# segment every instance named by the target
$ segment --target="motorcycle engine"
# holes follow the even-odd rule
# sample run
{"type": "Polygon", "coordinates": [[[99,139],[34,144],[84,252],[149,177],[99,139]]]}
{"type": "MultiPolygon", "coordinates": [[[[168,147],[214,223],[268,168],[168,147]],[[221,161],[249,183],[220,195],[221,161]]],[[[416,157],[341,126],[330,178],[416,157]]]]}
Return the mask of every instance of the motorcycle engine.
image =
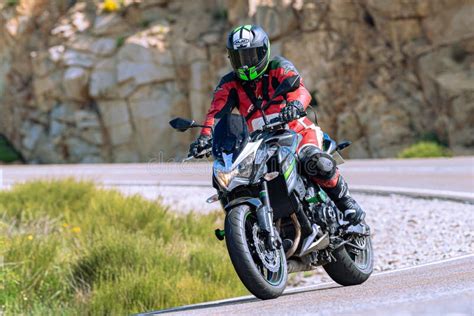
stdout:
{"type": "Polygon", "coordinates": [[[337,211],[336,207],[332,201],[328,201],[321,203],[316,203],[311,206],[311,213],[310,215],[312,220],[324,230],[328,231],[332,236],[336,232],[342,219],[342,213],[337,211]]]}

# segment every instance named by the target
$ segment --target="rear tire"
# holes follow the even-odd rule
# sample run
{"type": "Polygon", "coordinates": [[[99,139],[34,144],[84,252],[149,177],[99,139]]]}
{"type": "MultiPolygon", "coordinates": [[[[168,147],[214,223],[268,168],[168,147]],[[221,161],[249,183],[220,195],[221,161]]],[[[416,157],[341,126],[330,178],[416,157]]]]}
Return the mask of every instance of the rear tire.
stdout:
{"type": "Polygon", "coordinates": [[[336,259],[336,261],[325,265],[323,267],[330,277],[337,283],[344,286],[358,285],[363,283],[369,278],[373,271],[373,250],[370,236],[365,237],[366,243],[367,243],[365,253],[366,256],[361,263],[356,262],[355,255],[350,252],[349,248],[350,246],[345,245],[331,252],[336,259]]]}
{"type": "Polygon", "coordinates": [[[276,251],[276,255],[280,257],[280,265],[277,272],[269,272],[264,267],[259,257],[255,253],[252,238],[249,242],[249,233],[252,234],[251,228],[255,225],[256,221],[255,214],[251,212],[250,207],[246,205],[240,205],[229,211],[227,214],[225,222],[225,229],[226,243],[230,258],[239,277],[242,282],[249,291],[258,298],[263,299],[271,299],[279,297],[285,289],[288,276],[287,265],[284,251],[282,247],[276,251]],[[264,274],[266,270],[267,272],[266,278],[264,274]]]}

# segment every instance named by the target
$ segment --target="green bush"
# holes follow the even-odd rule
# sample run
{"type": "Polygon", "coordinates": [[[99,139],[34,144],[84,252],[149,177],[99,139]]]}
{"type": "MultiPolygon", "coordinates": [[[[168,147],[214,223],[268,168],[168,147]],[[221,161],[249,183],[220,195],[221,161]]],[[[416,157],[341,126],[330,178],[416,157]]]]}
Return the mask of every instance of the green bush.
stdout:
{"type": "Polygon", "coordinates": [[[247,293],[237,277],[228,257],[224,244],[215,238],[213,231],[216,227],[222,227],[223,217],[220,212],[207,215],[188,214],[180,216],[170,212],[157,201],[148,201],[139,196],[126,197],[116,191],[98,189],[93,184],[68,180],[52,182],[37,181],[15,186],[9,191],[0,191],[0,259],[4,257],[4,265],[0,272],[0,307],[7,315],[24,314],[52,315],[57,314],[103,314],[122,315],[241,295],[247,293]]]}
{"type": "Polygon", "coordinates": [[[22,159],[21,158],[19,154],[11,145],[3,135],[0,135],[0,161],[3,162],[12,162],[18,160],[22,159]]]}
{"type": "Polygon", "coordinates": [[[216,8],[212,13],[213,19],[216,21],[227,21],[228,15],[228,10],[225,8],[216,8]]]}
{"type": "Polygon", "coordinates": [[[124,36],[118,36],[116,39],[116,47],[119,48],[124,45],[125,41],[126,41],[126,37],[124,36]]]}
{"type": "Polygon", "coordinates": [[[13,7],[18,5],[19,4],[19,0],[6,0],[6,5],[10,7],[13,7]]]}
{"type": "Polygon", "coordinates": [[[448,157],[453,156],[449,150],[449,149],[435,142],[425,141],[421,141],[403,150],[398,156],[400,158],[419,158],[442,157],[448,157]]]}

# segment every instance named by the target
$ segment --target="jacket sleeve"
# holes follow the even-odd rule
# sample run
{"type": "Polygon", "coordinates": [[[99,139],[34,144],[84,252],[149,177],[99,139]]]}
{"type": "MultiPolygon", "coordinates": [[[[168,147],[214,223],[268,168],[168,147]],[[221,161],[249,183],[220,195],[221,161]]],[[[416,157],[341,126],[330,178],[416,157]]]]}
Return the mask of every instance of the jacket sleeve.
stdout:
{"type": "MultiPolygon", "coordinates": [[[[234,86],[233,75],[232,77],[230,74],[223,77],[214,92],[213,99],[210,107],[208,111],[203,125],[213,126],[216,118],[220,118],[223,114],[230,113],[234,107],[238,105],[238,100],[237,91],[234,86]]],[[[210,128],[202,128],[201,135],[211,135],[211,132],[210,128]]]]}
{"type": "MultiPolygon", "coordinates": [[[[280,57],[278,61],[274,70],[273,69],[274,74],[280,83],[284,80],[291,77],[296,76],[300,76],[294,65],[287,60],[280,57]]],[[[291,92],[286,95],[287,102],[293,101],[297,101],[301,102],[305,109],[307,108],[310,103],[311,99],[311,95],[305,87],[302,78],[300,77],[300,86],[296,90],[291,92]]]]}

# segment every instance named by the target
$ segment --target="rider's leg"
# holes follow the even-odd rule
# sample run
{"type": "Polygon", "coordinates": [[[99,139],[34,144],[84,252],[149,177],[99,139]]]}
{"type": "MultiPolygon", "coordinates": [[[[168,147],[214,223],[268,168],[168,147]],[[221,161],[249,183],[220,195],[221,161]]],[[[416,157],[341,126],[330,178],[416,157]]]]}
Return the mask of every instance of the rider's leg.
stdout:
{"type": "Polygon", "coordinates": [[[334,202],[338,208],[343,212],[346,219],[353,224],[357,224],[363,220],[365,216],[365,212],[351,195],[346,182],[340,173],[333,158],[328,154],[322,151],[318,148],[314,146],[306,146],[301,150],[299,154],[301,158],[303,166],[303,170],[311,179],[315,183],[321,186],[328,195],[334,202]]]}
{"type": "Polygon", "coordinates": [[[321,150],[322,144],[322,133],[321,129],[313,124],[312,126],[302,123],[307,128],[297,130],[303,137],[299,149],[299,154],[303,174],[307,175],[314,183],[320,185],[337,206],[344,214],[347,220],[354,224],[358,223],[364,219],[365,213],[359,205],[350,194],[347,184],[344,179],[340,174],[335,161],[330,155],[321,150]]]}

